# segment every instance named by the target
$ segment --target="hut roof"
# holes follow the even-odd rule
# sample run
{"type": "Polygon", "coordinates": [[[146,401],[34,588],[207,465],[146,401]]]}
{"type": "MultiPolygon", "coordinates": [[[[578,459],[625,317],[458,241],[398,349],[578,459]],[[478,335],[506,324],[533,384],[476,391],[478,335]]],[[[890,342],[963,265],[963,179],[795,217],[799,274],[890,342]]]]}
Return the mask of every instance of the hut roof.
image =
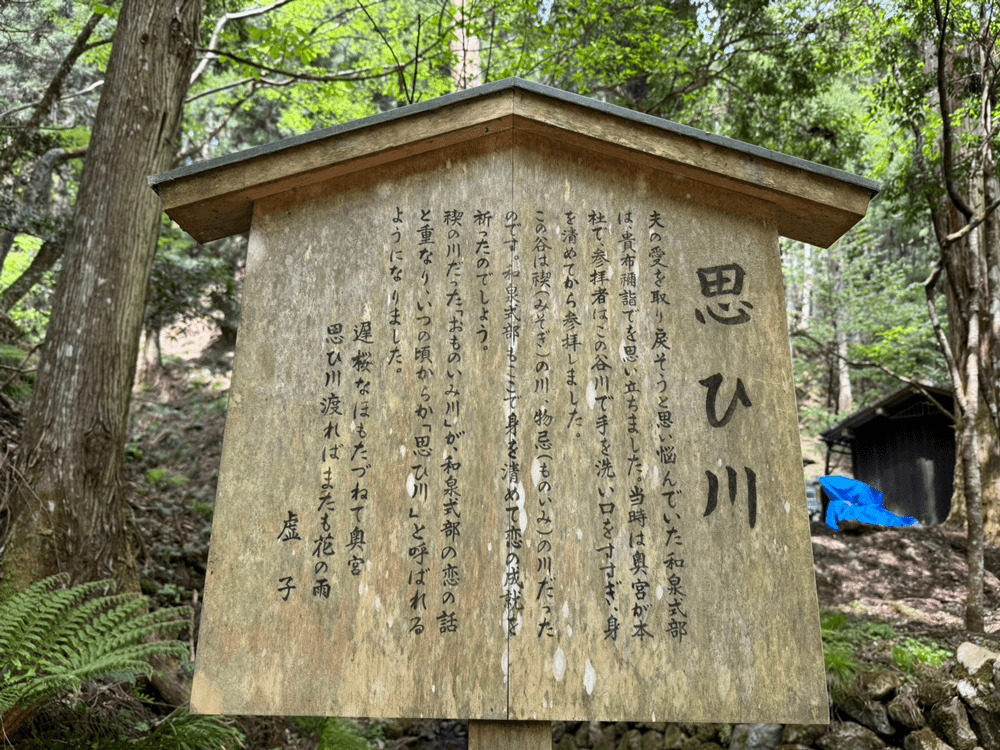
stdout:
{"type": "Polygon", "coordinates": [[[856,412],[822,434],[821,439],[829,445],[837,444],[848,445],[855,439],[857,431],[872,421],[881,417],[893,419],[924,416],[931,414],[941,414],[953,419],[950,410],[953,406],[953,395],[950,390],[929,386],[918,386],[910,384],[894,392],[871,406],[856,412]]]}

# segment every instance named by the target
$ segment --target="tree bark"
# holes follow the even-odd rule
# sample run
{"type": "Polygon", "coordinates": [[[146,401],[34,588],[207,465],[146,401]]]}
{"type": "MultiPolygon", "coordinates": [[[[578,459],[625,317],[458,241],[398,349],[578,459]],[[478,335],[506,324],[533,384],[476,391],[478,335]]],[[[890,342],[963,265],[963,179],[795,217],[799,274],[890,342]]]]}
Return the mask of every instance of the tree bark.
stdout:
{"type": "Polygon", "coordinates": [[[195,58],[202,0],[126,0],[121,12],[71,226],[32,403],[25,424],[18,467],[25,480],[7,547],[4,575],[18,588],[58,571],[68,571],[73,582],[108,577],[118,579],[121,588],[137,589],[137,576],[130,544],[123,484],[123,454],[129,401],[134,377],[149,276],[160,220],[160,202],[146,184],[147,175],[162,170],[170,161],[195,58]]]}

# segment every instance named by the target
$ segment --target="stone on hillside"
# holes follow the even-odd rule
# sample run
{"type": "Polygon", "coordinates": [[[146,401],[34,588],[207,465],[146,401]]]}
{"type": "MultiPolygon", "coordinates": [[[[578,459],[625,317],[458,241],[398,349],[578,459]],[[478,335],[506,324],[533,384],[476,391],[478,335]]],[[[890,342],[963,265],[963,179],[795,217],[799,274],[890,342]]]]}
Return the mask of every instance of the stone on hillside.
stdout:
{"type": "Polygon", "coordinates": [[[788,724],[784,726],[782,733],[782,744],[787,745],[811,745],[828,731],[828,726],[824,724],[788,724]]]}
{"type": "Polygon", "coordinates": [[[954,672],[957,691],[967,705],[995,713],[1000,713],[1000,694],[994,681],[994,669],[1000,658],[1000,654],[972,643],[966,642],[960,645],[956,653],[957,662],[954,672]]]}
{"type": "Polygon", "coordinates": [[[555,721],[551,723],[552,727],[552,739],[554,744],[559,742],[566,733],[567,725],[565,721],[555,721]]]}
{"type": "Polygon", "coordinates": [[[985,750],[1000,750],[1000,713],[992,712],[976,707],[968,707],[968,713],[970,722],[978,740],[978,744],[985,750]]]}
{"type": "Polygon", "coordinates": [[[729,747],[730,750],[774,750],[782,740],[782,724],[739,724],[734,727],[729,747]]]}
{"type": "Polygon", "coordinates": [[[991,650],[973,643],[967,641],[962,643],[956,652],[956,661],[970,674],[980,671],[984,666],[989,668],[992,672],[992,667],[996,660],[1000,658],[1000,653],[991,650]]]}
{"type": "Polygon", "coordinates": [[[596,721],[591,721],[581,725],[581,731],[586,731],[585,735],[588,741],[591,746],[602,738],[602,726],[600,722],[596,721]]]}
{"type": "Polygon", "coordinates": [[[558,741],[553,743],[553,750],[578,750],[579,746],[577,743],[574,735],[564,734],[558,741]]]}
{"type": "Polygon", "coordinates": [[[664,737],[661,732],[654,730],[649,730],[644,733],[640,742],[640,750],[661,750],[664,746],[664,737]]]}
{"type": "Polygon", "coordinates": [[[808,745],[806,745],[795,743],[790,744],[782,744],[777,747],[776,750],[812,750],[808,745]]]}
{"type": "MultiPolygon", "coordinates": [[[[718,735],[722,725],[707,723],[681,723],[680,727],[691,739],[702,743],[713,742],[718,739],[718,735]]],[[[697,745],[693,741],[692,746],[697,745]]]]}
{"type": "Polygon", "coordinates": [[[972,750],[977,744],[977,739],[971,728],[965,708],[956,696],[935,706],[931,709],[929,720],[932,727],[943,736],[945,740],[957,750],[972,750]]]}
{"type": "Polygon", "coordinates": [[[872,730],[852,722],[831,722],[828,732],[814,743],[821,750],[881,750],[887,746],[872,730]]]}
{"type": "Polygon", "coordinates": [[[636,729],[629,729],[624,734],[622,738],[617,745],[617,750],[641,750],[642,733],[636,729]]]}
{"type": "Polygon", "coordinates": [[[936,736],[930,728],[924,728],[907,736],[904,742],[904,750],[954,750],[951,746],[946,743],[936,736]]]}
{"type": "Polygon", "coordinates": [[[857,679],[859,684],[869,698],[876,700],[881,699],[898,689],[902,684],[901,678],[895,673],[889,670],[879,669],[858,674],[857,679]]]}
{"type": "Polygon", "coordinates": [[[677,750],[683,746],[687,739],[678,724],[668,724],[664,729],[664,735],[663,748],[666,750],[677,750]]]}
{"type": "Polygon", "coordinates": [[[897,694],[887,706],[887,712],[891,720],[902,727],[913,730],[919,730],[927,724],[923,715],[912,696],[897,694]]]}
{"type": "Polygon", "coordinates": [[[915,694],[915,698],[920,705],[926,707],[931,707],[939,703],[946,701],[956,694],[956,689],[953,682],[945,680],[929,680],[931,681],[922,682],[918,685],[915,694]]]}
{"type": "Polygon", "coordinates": [[[875,701],[868,701],[855,697],[850,697],[839,703],[838,708],[859,723],[883,735],[892,735],[894,730],[889,720],[885,705],[875,701]]]}

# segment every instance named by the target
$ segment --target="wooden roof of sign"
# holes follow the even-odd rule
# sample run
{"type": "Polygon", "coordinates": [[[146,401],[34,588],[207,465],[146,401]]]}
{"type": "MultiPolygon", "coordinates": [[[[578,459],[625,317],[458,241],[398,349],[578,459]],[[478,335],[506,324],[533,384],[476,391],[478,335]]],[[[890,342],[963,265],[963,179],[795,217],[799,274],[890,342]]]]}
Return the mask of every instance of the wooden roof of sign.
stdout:
{"type": "Polygon", "coordinates": [[[815,723],[829,720],[778,239],[778,235],[829,245],[863,216],[877,184],[841,172],[518,80],[508,80],[152,178],[170,216],[202,242],[248,230],[246,274],[192,694],[194,713],[543,720],[815,723]]]}
{"type": "Polygon", "coordinates": [[[248,231],[255,200],[415,155],[507,131],[543,134],[570,146],[670,172],[709,185],[762,199],[777,206],[778,230],[782,236],[827,248],[865,215],[869,201],[881,188],[876,182],[801,159],[516,78],[511,78],[330,128],[319,130],[151,177],[150,185],[160,196],[167,214],[201,243],[248,231]]]}

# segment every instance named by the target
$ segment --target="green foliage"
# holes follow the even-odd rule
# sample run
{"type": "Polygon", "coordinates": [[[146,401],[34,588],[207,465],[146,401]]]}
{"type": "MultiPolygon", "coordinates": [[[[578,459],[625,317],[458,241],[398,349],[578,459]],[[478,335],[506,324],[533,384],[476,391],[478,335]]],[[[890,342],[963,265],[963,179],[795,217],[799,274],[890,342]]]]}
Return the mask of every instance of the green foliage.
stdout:
{"type": "Polygon", "coordinates": [[[821,633],[824,649],[824,659],[827,672],[840,682],[845,683],[853,678],[858,669],[858,665],[855,659],[855,647],[848,624],[848,619],[841,613],[822,613],[821,618],[821,633]]]}
{"type": "Polygon", "coordinates": [[[149,748],[149,750],[166,750],[176,748],[176,750],[203,750],[207,748],[227,748],[242,747],[242,735],[236,728],[228,725],[222,717],[191,715],[186,709],[177,709],[166,720],[155,726],[144,742],[129,745],[129,747],[149,748]]]}
{"type": "Polygon", "coordinates": [[[350,719],[330,717],[296,717],[293,722],[304,731],[319,740],[317,750],[370,750],[372,740],[384,740],[381,724],[365,727],[350,719]]]}
{"type": "MultiPolygon", "coordinates": [[[[32,344],[43,341],[49,318],[48,301],[55,287],[56,271],[52,270],[46,273],[41,281],[32,292],[13,306],[9,312],[10,318],[24,334],[24,339],[32,344]]],[[[19,234],[16,239],[5,261],[0,278],[0,289],[5,289],[15,282],[29,266],[34,256],[42,245],[42,239],[25,234],[19,234]]]]}
{"type": "Polygon", "coordinates": [[[103,595],[112,584],[107,581],[91,582],[63,589],[67,577],[60,575],[45,579],[7,597],[0,604],[0,715],[16,707],[23,709],[38,705],[60,694],[78,689],[84,681],[108,678],[122,682],[153,673],[148,661],[151,656],[168,655],[183,658],[187,653],[187,646],[177,641],[145,642],[152,637],[188,626],[191,613],[187,607],[144,613],[147,603],[143,597],[131,594],[103,595]]]}
{"type": "Polygon", "coordinates": [[[18,347],[6,344],[0,344],[0,381],[3,385],[3,393],[18,402],[25,404],[29,402],[32,394],[35,380],[35,374],[27,364],[27,353],[18,347]]]}
{"type": "Polygon", "coordinates": [[[370,750],[370,744],[362,734],[361,729],[357,723],[348,719],[328,718],[325,722],[319,737],[319,742],[317,750],[370,750]]]}
{"type": "Polygon", "coordinates": [[[894,644],[892,654],[894,664],[906,673],[916,674],[918,664],[923,664],[938,668],[946,661],[954,656],[952,652],[936,644],[930,644],[910,637],[900,643],[894,644]]]}
{"type": "Polygon", "coordinates": [[[155,486],[165,480],[169,473],[169,471],[165,469],[158,469],[149,469],[146,474],[146,479],[149,484],[155,486]]]}
{"type": "Polygon", "coordinates": [[[150,279],[150,289],[145,316],[145,324],[159,330],[176,323],[188,323],[197,319],[210,319],[213,308],[209,301],[213,294],[233,295],[234,291],[231,269],[227,259],[214,252],[215,246],[200,246],[164,215],[150,279]]]}
{"type": "Polygon", "coordinates": [[[843,38],[850,28],[850,10],[845,6],[810,0],[735,0],[692,3],[628,2],[621,0],[563,0],[547,3],[530,0],[471,4],[471,32],[483,40],[482,65],[489,80],[515,75],[761,145],[841,167],[851,164],[861,152],[865,123],[857,110],[858,96],[840,74],[850,63],[841,52],[843,38]]]}
{"type": "Polygon", "coordinates": [[[214,504],[195,500],[192,505],[192,509],[211,523],[214,515],[214,504]]]}
{"type": "Polygon", "coordinates": [[[57,748],[99,750],[234,750],[243,746],[244,737],[241,732],[226,719],[218,716],[195,716],[180,707],[161,720],[150,716],[137,701],[127,702],[123,701],[123,707],[113,714],[100,713],[82,701],[76,703],[74,710],[57,715],[61,722],[41,728],[33,725],[30,736],[18,736],[17,748],[47,750],[57,748]],[[134,711],[125,705],[140,710],[134,711]]]}
{"type": "Polygon", "coordinates": [[[864,621],[851,621],[844,614],[837,612],[823,612],[820,617],[821,633],[824,650],[824,662],[835,700],[841,698],[853,689],[855,675],[861,669],[857,658],[857,649],[864,643],[878,640],[885,641],[897,638],[895,630],[887,624],[864,621]]]}

